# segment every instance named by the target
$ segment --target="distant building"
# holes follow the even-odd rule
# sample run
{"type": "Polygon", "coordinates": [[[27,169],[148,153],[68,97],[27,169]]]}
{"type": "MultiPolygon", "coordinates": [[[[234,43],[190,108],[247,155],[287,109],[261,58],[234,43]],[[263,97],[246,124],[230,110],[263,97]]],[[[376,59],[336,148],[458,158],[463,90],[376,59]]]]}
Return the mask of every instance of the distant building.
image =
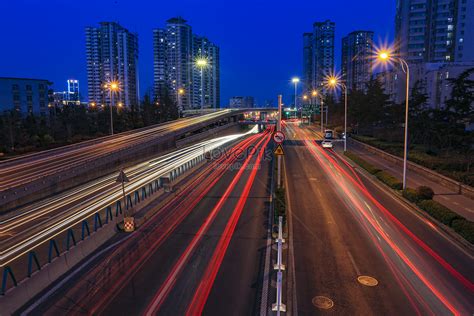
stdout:
{"type": "Polygon", "coordinates": [[[49,87],[53,84],[49,80],[41,79],[14,78],[0,77],[0,108],[1,112],[15,110],[19,112],[23,115],[32,114],[41,115],[45,116],[49,113],[48,106],[52,100],[52,93],[49,87]]]}
{"type": "Polygon", "coordinates": [[[108,83],[114,81],[118,81],[120,90],[114,94],[114,98],[115,104],[121,103],[125,106],[130,107],[139,104],[138,52],[138,38],[137,34],[132,33],[115,22],[101,22],[99,27],[86,27],[86,54],[89,103],[102,104],[107,105],[111,103],[109,91],[104,86],[108,83]]]}
{"type": "Polygon", "coordinates": [[[349,90],[353,89],[365,91],[367,82],[371,79],[374,55],[373,48],[373,37],[374,33],[370,31],[355,31],[352,32],[342,39],[342,78],[349,90]]]}
{"type": "Polygon", "coordinates": [[[66,105],[79,105],[81,104],[80,100],[79,91],[79,81],[74,79],[71,79],[67,80],[67,91],[54,92],[53,95],[54,106],[59,107],[66,105]]]}
{"type": "Polygon", "coordinates": [[[68,100],[74,101],[78,101],[80,100],[79,81],[75,79],[68,79],[67,82],[67,88],[68,100]]]}
{"type": "Polygon", "coordinates": [[[474,1],[470,0],[419,0],[415,1],[411,0],[398,0],[397,4],[395,33],[396,31],[396,43],[398,43],[398,53],[410,63],[429,62],[461,62],[474,60],[474,15],[474,1]]]}
{"type": "Polygon", "coordinates": [[[315,22],[313,25],[313,29],[312,33],[304,33],[303,36],[303,77],[304,91],[309,91],[313,89],[323,88],[325,77],[334,72],[334,49],[335,23],[328,20],[321,22],[315,22]]]}
{"type": "Polygon", "coordinates": [[[254,97],[248,96],[233,96],[235,97],[231,97],[229,101],[229,107],[232,108],[254,108],[255,106],[255,104],[254,97]]]}
{"type": "Polygon", "coordinates": [[[154,63],[154,92],[155,96],[159,96],[163,88],[167,89],[173,98],[177,101],[178,107],[181,110],[196,108],[200,107],[202,94],[204,94],[204,107],[209,108],[220,108],[220,58],[219,47],[214,44],[205,37],[194,35],[191,27],[183,17],[177,17],[167,20],[165,28],[153,29],[154,63]],[[195,63],[197,58],[205,58],[208,64],[203,71],[204,91],[201,91],[201,80],[200,69],[196,67],[195,63]],[[179,94],[180,89],[183,93],[179,94]]]}
{"type": "MultiPolygon", "coordinates": [[[[416,83],[423,93],[427,94],[428,99],[427,103],[430,108],[444,108],[446,100],[451,97],[452,87],[449,82],[449,79],[455,78],[468,69],[474,68],[474,62],[460,62],[438,63],[421,63],[410,65],[410,94],[416,83]]],[[[377,74],[377,77],[384,86],[385,93],[389,95],[392,101],[399,103],[404,102],[405,98],[406,75],[399,69],[393,69],[377,74]]],[[[471,75],[471,80],[474,80],[474,75],[471,75]]]]}

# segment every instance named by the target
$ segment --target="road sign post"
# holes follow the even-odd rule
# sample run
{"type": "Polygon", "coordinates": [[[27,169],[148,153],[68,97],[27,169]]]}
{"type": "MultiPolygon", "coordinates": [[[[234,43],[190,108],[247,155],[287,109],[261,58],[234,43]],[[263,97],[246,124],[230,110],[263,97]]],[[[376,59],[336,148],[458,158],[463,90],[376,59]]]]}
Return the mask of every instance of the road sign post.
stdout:
{"type": "Polygon", "coordinates": [[[118,178],[117,176],[116,182],[121,183],[123,196],[123,209],[122,213],[124,222],[125,224],[126,212],[126,200],[125,187],[125,183],[130,181],[122,169],[122,171],[121,169],[118,178]]]}
{"type": "MultiPolygon", "coordinates": [[[[277,150],[279,146],[281,149],[281,143],[278,143],[275,139],[275,135],[279,132],[283,135],[283,139],[281,141],[282,143],[284,139],[284,135],[281,131],[281,127],[282,109],[282,95],[278,95],[278,112],[277,129],[277,133],[275,133],[274,138],[275,142],[277,142],[278,144],[277,150]]],[[[278,155],[275,153],[277,157],[277,188],[281,188],[281,155],[278,155]]]]}
{"type": "Polygon", "coordinates": [[[280,188],[281,186],[281,156],[283,156],[284,155],[283,148],[281,144],[278,144],[274,152],[274,153],[277,157],[277,187],[280,188]]]}

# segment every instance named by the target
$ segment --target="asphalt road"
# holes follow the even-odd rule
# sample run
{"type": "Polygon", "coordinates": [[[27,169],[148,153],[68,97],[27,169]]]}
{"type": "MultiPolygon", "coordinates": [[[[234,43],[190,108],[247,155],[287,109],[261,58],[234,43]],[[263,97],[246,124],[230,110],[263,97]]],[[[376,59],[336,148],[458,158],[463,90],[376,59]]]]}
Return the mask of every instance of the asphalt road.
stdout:
{"type": "Polygon", "coordinates": [[[470,315],[474,310],[473,282],[474,274],[472,253],[460,249],[431,222],[415,214],[388,193],[343,163],[334,152],[323,149],[313,141],[317,136],[298,127],[297,123],[287,123],[286,127],[287,141],[285,145],[285,162],[290,200],[293,233],[297,311],[298,315],[314,315],[330,313],[340,315],[422,315],[429,314],[444,315],[455,314],[470,315]],[[358,281],[359,276],[368,276],[377,280],[377,286],[365,286],[358,281]],[[329,304],[328,297],[334,305],[329,304]]]}
{"type": "MultiPolygon", "coordinates": [[[[261,250],[265,246],[268,192],[268,160],[258,150],[246,159],[244,155],[230,164],[230,170],[224,168],[229,161],[224,162],[195,177],[189,190],[177,195],[170,206],[163,209],[144,227],[136,232],[138,238],[131,238],[120,245],[122,257],[119,262],[112,259],[111,255],[106,255],[82,273],[85,279],[76,279],[50,297],[31,313],[50,315],[61,313],[88,313],[110,315],[158,314],[169,315],[182,315],[190,308],[195,308],[207,315],[238,314],[254,314],[258,307],[258,288],[262,255],[261,250]],[[221,169],[221,177],[216,176],[221,169]]],[[[254,137],[252,144],[267,145],[270,135],[254,137]]]]}

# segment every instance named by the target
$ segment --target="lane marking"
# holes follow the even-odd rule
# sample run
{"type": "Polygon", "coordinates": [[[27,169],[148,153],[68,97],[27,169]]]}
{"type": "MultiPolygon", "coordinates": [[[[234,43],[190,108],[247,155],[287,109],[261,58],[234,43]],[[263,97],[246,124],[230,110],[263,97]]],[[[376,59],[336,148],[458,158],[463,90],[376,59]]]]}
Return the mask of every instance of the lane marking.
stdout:
{"type": "Polygon", "coordinates": [[[360,276],[361,274],[359,269],[355,262],[355,261],[351,253],[349,252],[351,251],[347,251],[347,254],[355,270],[357,275],[360,276]]]}

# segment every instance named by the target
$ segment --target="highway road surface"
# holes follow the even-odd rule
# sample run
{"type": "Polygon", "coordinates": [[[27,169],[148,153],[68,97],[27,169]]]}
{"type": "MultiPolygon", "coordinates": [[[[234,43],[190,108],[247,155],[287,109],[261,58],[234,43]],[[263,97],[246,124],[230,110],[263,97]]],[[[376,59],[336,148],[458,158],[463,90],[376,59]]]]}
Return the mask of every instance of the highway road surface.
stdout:
{"type": "Polygon", "coordinates": [[[216,158],[197,171],[193,177],[176,192],[176,197],[159,208],[158,213],[136,232],[124,239],[80,272],[81,277],[75,278],[56,290],[29,303],[23,311],[28,314],[56,315],[61,314],[148,315],[196,315],[202,313],[209,315],[253,315],[261,308],[258,303],[259,285],[261,281],[262,250],[266,244],[268,188],[269,158],[273,153],[264,150],[270,141],[271,133],[267,131],[246,138],[237,144],[226,154],[216,158]]]}
{"type": "Polygon", "coordinates": [[[315,140],[317,136],[295,123],[286,123],[287,141],[285,145],[285,163],[290,202],[294,250],[296,298],[296,310],[299,315],[333,314],[338,315],[472,315],[474,311],[474,262],[472,252],[462,248],[453,242],[431,221],[415,213],[395,198],[383,187],[369,180],[344,162],[334,151],[322,148],[315,140]]]}

